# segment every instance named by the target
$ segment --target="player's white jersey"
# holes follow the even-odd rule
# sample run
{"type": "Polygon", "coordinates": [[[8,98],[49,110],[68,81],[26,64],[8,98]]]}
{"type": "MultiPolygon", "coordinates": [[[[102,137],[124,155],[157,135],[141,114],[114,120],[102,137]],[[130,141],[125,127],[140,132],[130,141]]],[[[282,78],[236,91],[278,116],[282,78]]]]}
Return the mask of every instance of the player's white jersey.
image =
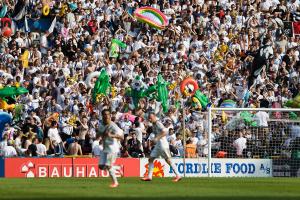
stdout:
{"type": "MultiPolygon", "coordinates": [[[[108,153],[118,153],[120,150],[120,143],[117,138],[104,137],[104,139],[103,152],[108,153]]],[[[107,132],[111,132],[113,135],[117,135],[122,136],[123,134],[123,130],[118,127],[118,125],[113,122],[109,122],[111,123],[107,125],[105,125],[102,123],[100,124],[99,131],[101,135],[102,133],[103,137],[107,132]]]]}
{"type": "MultiPolygon", "coordinates": [[[[155,136],[160,135],[163,131],[166,132],[167,130],[161,122],[157,121],[153,124],[153,133],[155,136]]],[[[163,148],[168,148],[169,150],[169,144],[167,140],[167,137],[165,136],[163,137],[157,142],[156,147],[163,148]]]]}

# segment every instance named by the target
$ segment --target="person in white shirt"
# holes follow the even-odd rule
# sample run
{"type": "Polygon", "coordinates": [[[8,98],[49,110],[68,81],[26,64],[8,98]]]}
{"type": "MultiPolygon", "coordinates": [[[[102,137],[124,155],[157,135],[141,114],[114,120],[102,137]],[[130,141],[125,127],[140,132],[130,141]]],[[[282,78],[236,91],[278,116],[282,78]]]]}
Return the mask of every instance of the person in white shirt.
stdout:
{"type": "Polygon", "coordinates": [[[119,95],[111,99],[111,105],[112,103],[111,108],[111,109],[113,112],[117,110],[120,106],[120,104],[121,104],[123,99],[122,99],[119,95]]]}
{"type": "Polygon", "coordinates": [[[16,150],[13,146],[13,142],[14,141],[10,140],[7,142],[7,146],[3,149],[3,156],[6,157],[13,157],[17,156],[17,154],[16,150]]]}
{"type": "Polygon", "coordinates": [[[71,123],[74,123],[74,116],[71,116],[71,113],[66,110],[64,110],[62,114],[61,118],[59,122],[59,126],[62,133],[61,136],[62,140],[64,140],[64,141],[68,138],[70,138],[73,132],[73,125],[75,125],[71,123]]]}
{"type": "Polygon", "coordinates": [[[268,127],[269,114],[267,112],[263,111],[260,111],[256,113],[255,116],[258,122],[258,126],[261,127],[268,127]]]}
{"type": "Polygon", "coordinates": [[[100,134],[97,134],[96,139],[93,141],[92,146],[92,152],[93,156],[98,157],[100,157],[101,153],[103,150],[102,138],[100,134]]]}
{"type": "Polygon", "coordinates": [[[138,51],[139,49],[147,47],[147,45],[142,42],[143,41],[138,40],[134,42],[133,47],[133,51],[138,51]]]}
{"type": "Polygon", "coordinates": [[[259,138],[262,140],[262,144],[265,145],[267,145],[267,135],[269,131],[268,126],[269,115],[268,113],[263,111],[260,111],[256,113],[255,116],[258,123],[258,125],[260,128],[259,138]]]}
{"type": "Polygon", "coordinates": [[[75,16],[74,13],[70,12],[69,12],[66,17],[69,24],[70,29],[71,28],[75,28],[73,27],[76,26],[75,16]]]}
{"type": "Polygon", "coordinates": [[[134,64],[133,64],[131,59],[129,58],[126,63],[127,64],[123,65],[123,77],[128,77],[128,76],[132,78],[133,77],[132,73],[134,69],[134,64]]]}
{"type": "Polygon", "coordinates": [[[31,100],[31,104],[34,110],[38,108],[39,107],[40,99],[38,92],[34,92],[34,94],[31,100]]]}
{"type": "Polygon", "coordinates": [[[49,32],[44,33],[41,37],[40,40],[41,53],[43,54],[47,54],[48,48],[49,48],[48,44],[48,40],[47,38],[49,34],[49,32]]]}
{"type": "Polygon", "coordinates": [[[129,134],[129,129],[131,128],[132,124],[131,120],[130,122],[127,115],[124,115],[124,119],[121,121],[120,126],[122,129],[123,131],[124,129],[124,134],[127,135],[129,134]]]}
{"type": "Polygon", "coordinates": [[[175,14],[175,11],[171,8],[169,3],[166,3],[166,7],[163,11],[165,15],[166,15],[168,19],[171,19],[171,15],[175,14]]]}
{"type": "Polygon", "coordinates": [[[151,181],[152,179],[153,172],[154,168],[154,164],[153,163],[156,158],[160,157],[160,156],[164,158],[165,160],[172,168],[176,176],[173,180],[173,182],[177,182],[181,180],[181,178],[176,167],[172,161],[171,160],[171,155],[169,147],[169,144],[167,140],[167,131],[163,124],[159,121],[158,120],[155,114],[156,113],[149,113],[148,117],[150,122],[152,123],[153,133],[155,136],[152,140],[152,141],[155,145],[152,151],[151,152],[149,160],[149,167],[148,176],[141,179],[144,181],[151,181]]]}
{"type": "Polygon", "coordinates": [[[48,136],[50,140],[50,144],[52,148],[53,146],[56,155],[62,155],[63,153],[63,145],[62,140],[59,134],[57,127],[57,123],[56,121],[52,121],[51,123],[51,127],[48,131],[48,136]]]}
{"type": "Polygon", "coordinates": [[[184,151],[183,146],[183,145],[181,133],[176,133],[176,138],[174,144],[179,151],[180,151],[180,155],[183,155],[183,149],[184,151]]]}
{"type": "Polygon", "coordinates": [[[7,145],[8,141],[8,135],[7,134],[3,134],[3,137],[1,142],[0,143],[0,157],[3,153],[3,151],[8,144],[7,145]]]}
{"type": "Polygon", "coordinates": [[[288,1],[287,6],[290,13],[295,13],[300,5],[298,4],[300,4],[299,0],[291,0],[293,1],[288,1]]]}
{"type": "Polygon", "coordinates": [[[26,151],[26,149],[24,148],[22,148],[22,139],[21,139],[23,135],[24,134],[20,131],[19,130],[16,134],[16,137],[14,141],[14,144],[17,151],[18,155],[24,155],[26,151]]]}
{"type": "Polygon", "coordinates": [[[109,186],[112,188],[116,188],[119,184],[117,180],[115,172],[115,168],[113,165],[115,162],[119,152],[120,152],[120,143],[119,141],[124,139],[124,135],[122,129],[119,128],[117,124],[112,121],[111,120],[111,114],[109,110],[105,108],[102,112],[102,119],[103,121],[100,125],[99,129],[99,133],[102,135],[104,143],[104,147],[102,152],[101,153],[99,161],[99,168],[102,170],[108,170],[113,183],[109,186]]]}
{"type": "Polygon", "coordinates": [[[141,123],[139,121],[135,121],[134,123],[134,127],[133,128],[136,135],[137,139],[140,143],[141,144],[140,148],[143,152],[143,144],[142,146],[143,142],[143,134],[146,133],[142,126],[141,127],[141,123]]]}
{"type": "MultiPolygon", "coordinates": [[[[25,47],[26,43],[25,45],[25,42],[21,36],[20,32],[16,32],[16,41],[18,44],[18,46],[23,47],[25,47]]],[[[22,34],[24,34],[23,32],[22,34]]]]}
{"type": "Polygon", "coordinates": [[[199,154],[200,157],[207,157],[208,155],[208,134],[206,133],[204,133],[204,137],[200,140],[198,141],[197,146],[197,150],[199,154]]]}
{"type": "Polygon", "coordinates": [[[233,144],[233,145],[236,149],[236,155],[239,157],[243,157],[243,150],[246,149],[247,145],[246,147],[247,139],[243,137],[243,133],[241,131],[239,134],[239,138],[234,141],[233,144]]]}
{"type": "Polygon", "coordinates": [[[64,104],[65,98],[64,93],[65,95],[65,89],[64,88],[60,88],[59,92],[60,90],[60,94],[57,96],[57,104],[58,104],[62,107],[66,106],[64,104]]]}
{"type": "Polygon", "coordinates": [[[46,156],[47,154],[47,150],[45,145],[43,144],[42,143],[43,140],[44,139],[40,138],[35,139],[37,140],[37,144],[36,145],[37,149],[36,153],[37,151],[38,156],[46,156]]]}
{"type": "Polygon", "coordinates": [[[196,137],[197,131],[195,128],[194,131],[193,131],[191,136],[190,139],[192,143],[192,144],[197,145],[199,141],[198,137],[196,137]]]}
{"type": "Polygon", "coordinates": [[[270,1],[268,0],[263,0],[260,5],[261,10],[267,12],[268,12],[270,8],[272,5],[270,1]]]}
{"type": "Polygon", "coordinates": [[[167,139],[169,143],[173,140],[175,141],[176,139],[176,134],[174,133],[174,129],[172,128],[169,129],[169,135],[168,133],[167,139]]]}

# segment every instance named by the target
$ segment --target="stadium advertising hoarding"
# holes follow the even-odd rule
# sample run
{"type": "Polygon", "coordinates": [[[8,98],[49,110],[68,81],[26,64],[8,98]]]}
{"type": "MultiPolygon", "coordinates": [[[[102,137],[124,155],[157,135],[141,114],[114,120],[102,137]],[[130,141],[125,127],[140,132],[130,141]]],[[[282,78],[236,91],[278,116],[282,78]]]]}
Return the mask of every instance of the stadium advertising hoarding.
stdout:
{"type": "MultiPolygon", "coordinates": [[[[4,177],[9,178],[32,178],[36,177],[40,178],[65,177],[108,177],[109,175],[107,171],[99,170],[98,167],[98,158],[6,158],[4,166],[5,171],[4,173],[4,177]]],[[[139,159],[130,158],[128,159],[119,158],[115,164],[116,168],[116,176],[132,177],[131,176],[135,177],[139,176],[139,168],[140,164],[139,159]]]]}
{"type": "Polygon", "coordinates": [[[4,177],[4,159],[2,158],[0,158],[0,177],[4,177]]]}
{"type": "MultiPolygon", "coordinates": [[[[98,158],[7,158],[6,160],[0,159],[0,177],[15,178],[30,178],[37,177],[41,178],[64,177],[108,177],[108,171],[103,171],[98,169],[98,158]]],[[[215,177],[272,177],[272,159],[212,159],[211,171],[211,175],[215,177]]],[[[116,164],[117,172],[117,176],[132,177],[145,176],[148,172],[148,159],[124,158],[118,158],[116,164]]],[[[207,159],[200,158],[198,159],[186,159],[186,177],[208,177],[207,164],[207,159]]],[[[154,164],[155,168],[154,167],[153,177],[173,177],[174,173],[168,165],[163,159],[157,159],[154,164]]],[[[183,175],[183,159],[177,158],[179,159],[172,159],[178,169],[179,173],[183,175]]]]}
{"type": "MultiPolygon", "coordinates": [[[[272,159],[212,159],[211,166],[211,175],[215,177],[272,177],[272,159]]],[[[208,163],[207,159],[200,158],[198,159],[186,159],[185,169],[187,177],[208,177],[208,163]]],[[[175,176],[173,171],[167,163],[162,159],[158,159],[154,161],[154,166],[153,177],[171,177],[175,176]]],[[[142,177],[148,174],[148,159],[140,159],[140,176],[142,177]]],[[[176,166],[179,173],[182,175],[184,174],[184,168],[183,159],[177,158],[179,159],[172,159],[176,166]]]]}

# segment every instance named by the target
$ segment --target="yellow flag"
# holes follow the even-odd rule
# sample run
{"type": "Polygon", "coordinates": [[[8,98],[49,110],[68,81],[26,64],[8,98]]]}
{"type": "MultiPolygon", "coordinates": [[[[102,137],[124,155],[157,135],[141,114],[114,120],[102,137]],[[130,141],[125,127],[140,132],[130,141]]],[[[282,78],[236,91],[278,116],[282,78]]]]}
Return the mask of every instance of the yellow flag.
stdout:
{"type": "Polygon", "coordinates": [[[22,65],[25,69],[26,68],[28,67],[29,51],[27,50],[25,50],[21,57],[22,65]]]}

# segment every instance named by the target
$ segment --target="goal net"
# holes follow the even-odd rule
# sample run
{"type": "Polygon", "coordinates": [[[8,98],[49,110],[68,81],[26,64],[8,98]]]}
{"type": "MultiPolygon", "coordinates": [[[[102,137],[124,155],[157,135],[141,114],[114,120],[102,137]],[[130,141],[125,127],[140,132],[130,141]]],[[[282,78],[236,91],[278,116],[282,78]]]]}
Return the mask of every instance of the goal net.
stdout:
{"type": "MultiPolygon", "coordinates": [[[[226,166],[227,173],[235,172],[246,173],[251,173],[252,168],[255,168],[254,164],[259,161],[262,163],[268,163],[255,166],[263,173],[268,173],[272,176],[279,177],[300,177],[300,109],[270,109],[230,108],[208,108],[208,119],[209,123],[208,136],[208,166],[213,168],[214,159],[221,159],[242,160],[237,164],[232,163],[226,166]],[[244,162],[245,159],[251,159],[252,164],[244,162]]],[[[214,169],[211,170],[211,176],[214,176],[214,169]]]]}

